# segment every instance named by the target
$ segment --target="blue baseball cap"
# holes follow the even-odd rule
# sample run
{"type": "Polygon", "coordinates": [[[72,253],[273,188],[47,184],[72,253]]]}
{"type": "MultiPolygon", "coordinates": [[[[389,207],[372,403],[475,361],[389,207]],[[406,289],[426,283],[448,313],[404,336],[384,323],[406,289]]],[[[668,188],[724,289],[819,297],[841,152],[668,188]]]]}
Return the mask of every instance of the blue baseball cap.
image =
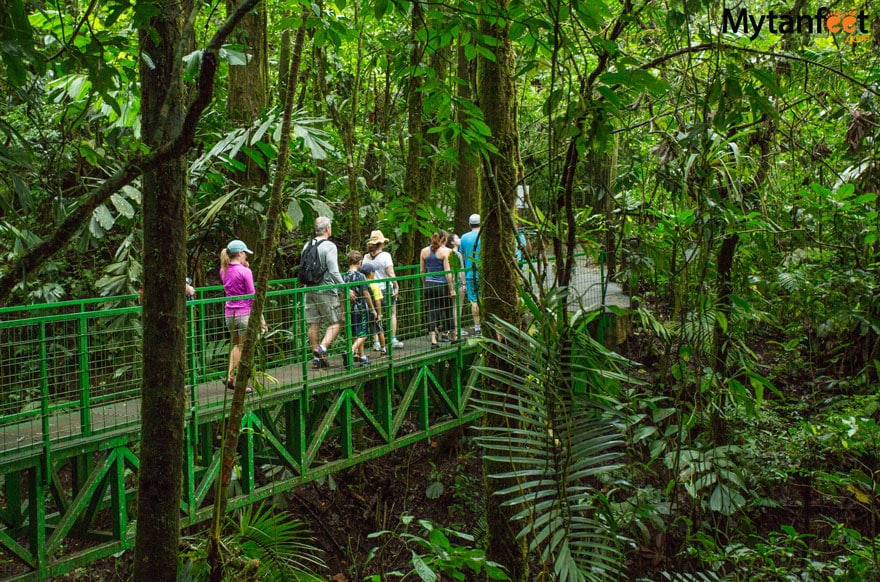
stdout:
{"type": "Polygon", "coordinates": [[[359,271],[365,275],[372,273],[376,270],[374,266],[371,262],[365,262],[367,263],[363,263],[359,271]]]}
{"type": "Polygon", "coordinates": [[[248,254],[255,254],[247,246],[243,241],[239,240],[232,240],[227,246],[227,250],[229,254],[237,254],[241,252],[244,252],[248,254]]]}

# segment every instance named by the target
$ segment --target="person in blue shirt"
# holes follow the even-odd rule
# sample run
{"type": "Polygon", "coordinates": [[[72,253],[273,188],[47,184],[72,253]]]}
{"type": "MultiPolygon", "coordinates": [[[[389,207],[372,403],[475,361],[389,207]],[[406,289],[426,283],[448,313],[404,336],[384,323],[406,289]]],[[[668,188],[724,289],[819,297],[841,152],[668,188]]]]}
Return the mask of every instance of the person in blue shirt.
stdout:
{"type": "Polygon", "coordinates": [[[479,287],[480,243],[480,215],[472,214],[469,219],[470,232],[466,233],[461,236],[460,250],[463,260],[462,266],[466,276],[466,290],[467,298],[471,305],[472,314],[474,323],[473,332],[476,337],[480,334],[479,287]]]}

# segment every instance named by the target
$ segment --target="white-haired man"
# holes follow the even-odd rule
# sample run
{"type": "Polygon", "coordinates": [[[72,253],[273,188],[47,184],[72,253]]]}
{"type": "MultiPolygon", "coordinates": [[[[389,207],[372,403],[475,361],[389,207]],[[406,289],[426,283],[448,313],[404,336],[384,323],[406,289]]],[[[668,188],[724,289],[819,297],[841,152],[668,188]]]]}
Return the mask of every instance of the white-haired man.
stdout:
{"type": "MultiPolygon", "coordinates": [[[[338,294],[336,289],[324,289],[305,293],[305,312],[308,325],[308,339],[314,355],[313,368],[328,368],[328,350],[341,329],[343,315],[338,294]],[[320,328],[323,323],[328,325],[323,337],[319,342],[320,328]]],[[[318,217],[315,221],[315,239],[319,257],[324,273],[318,286],[342,285],[344,282],[339,271],[338,260],[338,251],[336,245],[328,240],[332,233],[332,223],[328,217],[318,217]]],[[[303,248],[304,249],[313,242],[308,241],[303,248]]]]}

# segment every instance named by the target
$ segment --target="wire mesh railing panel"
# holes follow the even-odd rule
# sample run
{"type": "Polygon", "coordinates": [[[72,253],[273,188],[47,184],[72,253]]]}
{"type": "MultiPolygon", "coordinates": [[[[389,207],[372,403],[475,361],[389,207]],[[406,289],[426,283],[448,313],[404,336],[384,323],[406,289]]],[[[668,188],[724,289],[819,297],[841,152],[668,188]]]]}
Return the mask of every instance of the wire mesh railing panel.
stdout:
{"type": "Polygon", "coordinates": [[[126,309],[92,316],[87,319],[87,326],[79,339],[82,349],[87,352],[87,360],[80,369],[82,400],[88,407],[90,412],[82,429],[83,437],[138,422],[140,418],[140,394],[142,379],[142,329],[139,309],[126,309]]]}
{"type": "Polygon", "coordinates": [[[4,326],[0,331],[0,437],[4,450],[33,445],[35,439],[39,442],[41,427],[39,422],[48,404],[48,371],[46,363],[47,344],[47,331],[45,322],[36,321],[14,326],[4,326]]]}
{"type": "Polygon", "coordinates": [[[196,324],[194,334],[189,337],[189,349],[192,354],[188,376],[197,384],[218,380],[225,380],[231,343],[228,333],[226,329],[224,308],[226,302],[225,297],[196,301],[190,308],[189,318],[195,320],[196,324]]]}

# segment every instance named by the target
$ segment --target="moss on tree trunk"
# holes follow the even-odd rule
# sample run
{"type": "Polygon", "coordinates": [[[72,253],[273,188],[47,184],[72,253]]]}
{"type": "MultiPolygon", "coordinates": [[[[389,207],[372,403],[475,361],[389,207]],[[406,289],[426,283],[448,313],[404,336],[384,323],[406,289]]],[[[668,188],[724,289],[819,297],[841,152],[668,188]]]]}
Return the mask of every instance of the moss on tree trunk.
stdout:
{"type": "MultiPolygon", "coordinates": [[[[469,231],[468,222],[469,214],[480,212],[479,160],[475,153],[471,151],[463,136],[459,134],[457,143],[456,195],[454,213],[454,230],[458,233],[463,233],[469,231]]],[[[457,95],[462,101],[471,99],[472,68],[466,57],[463,45],[460,41],[457,50],[457,63],[458,71],[457,76],[464,81],[457,86],[457,95]]],[[[458,123],[464,123],[464,112],[460,104],[456,111],[458,123]]]]}
{"type": "MultiPolygon", "coordinates": [[[[491,141],[498,150],[484,160],[483,170],[481,242],[481,284],[483,316],[489,321],[493,316],[509,322],[517,322],[518,276],[515,257],[515,238],[511,212],[515,207],[517,176],[518,144],[515,121],[514,57],[506,25],[483,19],[480,25],[481,34],[497,39],[494,60],[479,58],[477,74],[479,102],[492,133],[491,141]]],[[[509,479],[489,479],[488,475],[511,471],[511,464],[486,461],[484,467],[485,498],[488,528],[487,558],[506,565],[513,580],[528,580],[528,564],[525,540],[516,540],[518,526],[510,520],[515,512],[513,508],[503,506],[496,492],[514,484],[509,479]]],[[[484,376],[482,381],[488,393],[503,393],[511,387],[484,376]]],[[[486,364],[491,368],[511,370],[510,363],[487,354],[486,364]]],[[[499,425],[510,421],[488,413],[483,419],[486,425],[499,425]]],[[[504,0],[495,7],[503,14],[508,7],[504,0]]]]}
{"type": "MultiPolygon", "coordinates": [[[[141,409],[142,427],[135,562],[135,580],[174,580],[177,572],[180,504],[184,442],[185,368],[185,296],[183,292],[186,254],[186,167],[184,155],[178,155],[143,175],[144,286],[143,303],[143,374],[141,409]]],[[[153,31],[142,30],[140,40],[141,52],[150,56],[152,66],[141,60],[141,110],[144,141],[154,149],[174,137],[184,120],[181,68],[176,65],[184,18],[190,8],[186,4],[162,2],[157,6],[159,12],[150,22],[153,31]]]]}

